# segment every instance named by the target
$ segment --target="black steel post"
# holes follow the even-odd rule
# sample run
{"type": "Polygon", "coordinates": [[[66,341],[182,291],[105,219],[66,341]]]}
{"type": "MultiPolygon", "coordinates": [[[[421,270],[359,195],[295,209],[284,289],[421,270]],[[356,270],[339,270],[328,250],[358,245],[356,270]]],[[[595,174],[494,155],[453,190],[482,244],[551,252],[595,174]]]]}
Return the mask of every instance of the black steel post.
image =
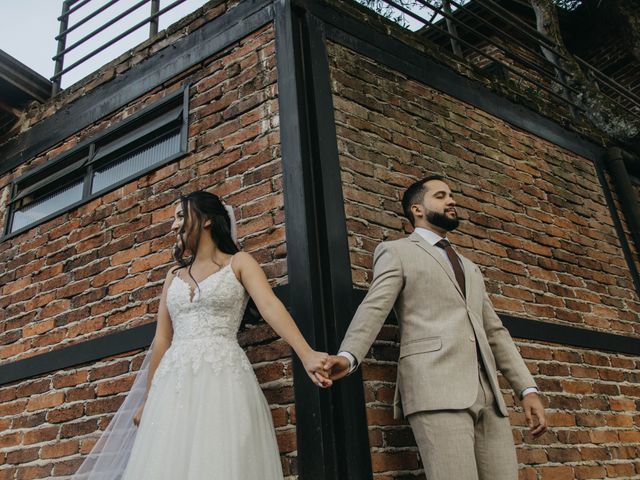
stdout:
{"type": "Polygon", "coordinates": [[[637,250],[640,251],[640,204],[638,200],[638,196],[631,182],[629,174],[626,167],[624,158],[626,154],[620,147],[610,147],[607,152],[607,157],[609,169],[614,182],[623,214],[627,221],[630,233],[637,250]]]}
{"type": "Polygon", "coordinates": [[[159,16],[158,14],[160,6],[160,0],[151,0],[150,24],[149,36],[152,37],[158,33],[159,25],[159,16]]]}
{"type": "MultiPolygon", "coordinates": [[[[328,337],[327,344],[330,352],[335,354],[351,322],[354,311],[352,291],[353,286],[347,234],[346,219],[333,106],[324,22],[307,12],[305,16],[307,30],[308,77],[312,88],[312,108],[314,112],[315,126],[313,149],[318,153],[314,163],[322,183],[322,197],[318,208],[324,213],[320,230],[322,243],[325,247],[324,257],[319,260],[329,269],[323,280],[328,287],[327,300],[331,306],[330,313],[325,319],[328,337]]],[[[372,469],[361,370],[357,370],[347,378],[338,382],[331,391],[335,437],[334,441],[338,452],[339,479],[367,479],[372,477],[372,469]]]]}
{"type": "Polygon", "coordinates": [[[58,42],[57,53],[55,59],[55,67],[54,71],[52,95],[56,94],[60,91],[62,78],[59,73],[63,70],[64,58],[62,54],[66,47],[66,33],[68,25],[70,5],[70,0],[65,0],[63,3],[60,19],[60,25],[58,42]]]}
{"type": "MultiPolygon", "coordinates": [[[[314,217],[314,185],[311,177],[309,157],[311,153],[308,136],[309,131],[303,78],[300,37],[302,33],[299,16],[294,16],[290,0],[279,0],[276,6],[276,48],[278,76],[281,147],[284,176],[284,189],[288,274],[290,290],[290,309],[304,336],[315,349],[327,349],[325,333],[321,327],[324,314],[322,295],[323,287],[318,264],[315,260],[319,248],[317,227],[314,217]]],[[[332,441],[333,433],[329,403],[330,394],[321,391],[310,382],[298,359],[294,358],[294,387],[296,403],[298,470],[301,480],[312,480],[337,479],[336,452],[332,441]]]]}
{"type": "MultiPolygon", "coordinates": [[[[287,0],[281,0],[276,3],[276,38],[282,159],[284,174],[285,217],[288,250],[287,254],[291,311],[301,330],[314,348],[334,353],[351,319],[351,299],[352,283],[336,136],[323,24],[287,0]]],[[[359,372],[328,391],[321,391],[309,381],[300,362],[296,360],[294,364],[294,386],[296,406],[299,475],[302,480],[368,479],[372,477],[362,383],[359,372]]]]}
{"type": "MultiPolygon", "coordinates": [[[[609,185],[605,172],[605,165],[607,158],[607,152],[601,157],[593,159],[594,167],[604,195],[605,200],[611,216],[616,233],[634,285],[636,293],[640,296],[640,273],[634,259],[627,236],[624,230],[620,216],[614,200],[613,194],[609,185]]],[[[615,170],[612,175],[616,176],[615,170]]],[[[621,198],[621,203],[625,201],[621,198]]],[[[640,248],[637,244],[635,248],[640,248]]],[[[633,240],[636,241],[635,235],[633,240]]],[[[633,225],[630,226],[633,230],[633,225]]]]}

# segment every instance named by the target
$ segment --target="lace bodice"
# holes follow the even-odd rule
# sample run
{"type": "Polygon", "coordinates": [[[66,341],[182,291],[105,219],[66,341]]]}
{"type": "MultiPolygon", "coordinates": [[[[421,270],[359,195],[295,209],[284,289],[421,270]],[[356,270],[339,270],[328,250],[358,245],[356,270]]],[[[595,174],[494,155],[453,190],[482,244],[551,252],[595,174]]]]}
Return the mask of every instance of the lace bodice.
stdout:
{"type": "Polygon", "coordinates": [[[215,371],[224,368],[251,370],[251,365],[237,341],[237,335],[249,297],[243,286],[238,280],[230,265],[228,265],[204,279],[199,285],[199,289],[192,291],[190,285],[176,275],[173,279],[167,291],[166,302],[173,328],[173,337],[171,345],[163,357],[154,377],[161,376],[169,370],[190,368],[195,372],[205,364],[215,371]]]}
{"type": "Polygon", "coordinates": [[[205,338],[223,336],[235,339],[248,301],[248,295],[242,284],[238,280],[229,264],[206,278],[199,284],[199,288],[192,292],[191,287],[179,276],[175,276],[168,290],[166,302],[171,317],[174,333],[174,341],[199,338],[205,338]]]}

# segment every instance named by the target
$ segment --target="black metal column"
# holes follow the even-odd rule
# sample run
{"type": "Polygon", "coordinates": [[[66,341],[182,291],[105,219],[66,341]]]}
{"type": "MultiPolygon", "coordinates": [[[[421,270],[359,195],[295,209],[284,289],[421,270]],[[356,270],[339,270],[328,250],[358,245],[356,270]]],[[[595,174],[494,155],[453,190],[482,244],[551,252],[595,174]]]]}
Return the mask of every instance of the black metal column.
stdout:
{"type": "MultiPolygon", "coordinates": [[[[276,4],[276,49],[277,55],[281,142],[283,169],[288,268],[291,311],[304,335],[315,349],[335,352],[352,316],[351,299],[352,283],[342,191],[327,57],[322,23],[294,6],[290,0],[278,0],[276,4]]],[[[298,359],[294,363],[294,386],[296,406],[299,476],[303,480],[367,479],[372,477],[362,382],[359,373],[339,383],[330,390],[320,390],[309,381],[298,359]]]]}
{"type": "MultiPolygon", "coordinates": [[[[606,177],[605,171],[606,153],[596,158],[592,159],[602,190],[616,233],[634,285],[636,293],[640,296],[640,273],[635,262],[628,239],[623,227],[621,219],[619,215],[609,183],[606,177]]],[[[640,248],[637,244],[636,248],[640,248]]]]}
{"type": "Polygon", "coordinates": [[[625,156],[632,162],[634,158],[620,147],[610,147],[607,151],[607,163],[612,179],[614,183],[622,212],[627,222],[631,237],[638,251],[640,251],[640,204],[638,201],[638,196],[631,182],[630,176],[625,163],[625,156]]]}

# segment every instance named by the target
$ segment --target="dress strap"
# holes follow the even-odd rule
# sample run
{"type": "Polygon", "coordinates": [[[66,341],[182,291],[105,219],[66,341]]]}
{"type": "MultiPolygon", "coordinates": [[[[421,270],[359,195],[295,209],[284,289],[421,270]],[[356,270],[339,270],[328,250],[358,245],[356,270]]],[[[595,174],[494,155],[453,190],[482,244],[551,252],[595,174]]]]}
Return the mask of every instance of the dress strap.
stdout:
{"type": "Polygon", "coordinates": [[[231,258],[228,265],[231,271],[236,278],[237,279],[239,280],[236,274],[235,270],[233,266],[233,262],[236,257],[240,251],[238,252],[236,252],[231,258]]]}

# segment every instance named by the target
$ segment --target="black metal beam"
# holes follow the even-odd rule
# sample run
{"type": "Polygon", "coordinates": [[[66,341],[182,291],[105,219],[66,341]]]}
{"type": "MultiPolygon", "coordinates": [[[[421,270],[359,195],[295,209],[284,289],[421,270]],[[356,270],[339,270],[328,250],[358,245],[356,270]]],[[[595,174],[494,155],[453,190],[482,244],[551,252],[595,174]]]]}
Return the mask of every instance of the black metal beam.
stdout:
{"type": "Polygon", "coordinates": [[[606,163],[608,167],[618,195],[624,217],[626,218],[631,237],[637,248],[640,252],[640,205],[637,192],[632,182],[630,173],[627,168],[626,158],[631,165],[637,158],[618,147],[613,147],[608,149],[606,163]]]}
{"type": "MultiPolygon", "coordinates": [[[[317,348],[334,353],[350,322],[353,311],[351,307],[351,271],[330,79],[323,24],[314,17],[292,6],[292,1],[281,0],[276,17],[276,44],[278,64],[281,141],[284,177],[285,215],[288,250],[287,254],[291,309],[304,335],[317,348]]],[[[329,392],[320,391],[309,382],[300,364],[296,361],[294,372],[298,444],[298,469],[302,479],[360,479],[372,477],[363,387],[360,373],[338,384],[329,392]]]]}
{"type": "Polygon", "coordinates": [[[37,124],[27,131],[6,143],[1,150],[0,176],[73,134],[121,108],[147,92],[170,80],[178,74],[203,61],[273,20],[273,9],[272,0],[244,0],[228,12],[206,24],[182,39],[160,51],[121,75],[101,86],[96,88],[37,124]]]}
{"type": "Polygon", "coordinates": [[[21,109],[27,106],[29,102],[35,100],[41,103],[45,102],[51,97],[52,83],[31,69],[0,49],[0,102],[17,109],[21,109]]]}
{"type": "MultiPolygon", "coordinates": [[[[305,82],[304,48],[302,36],[306,34],[301,16],[293,11],[290,0],[279,0],[276,5],[276,51],[278,78],[281,149],[283,169],[288,275],[290,290],[290,309],[302,333],[314,349],[327,350],[328,344],[323,320],[326,316],[325,285],[322,277],[323,269],[318,260],[321,246],[316,215],[321,215],[317,207],[318,180],[313,178],[312,148],[310,144],[311,126],[309,122],[308,86],[305,82]]],[[[338,471],[329,393],[320,390],[310,382],[299,360],[294,355],[294,388],[296,403],[296,412],[298,460],[298,473],[303,480],[321,480],[338,477],[338,471]]]]}
{"type": "MultiPolygon", "coordinates": [[[[335,353],[345,335],[355,311],[352,307],[352,277],[341,174],[327,51],[324,23],[307,12],[304,19],[307,33],[305,37],[306,75],[309,91],[309,107],[312,112],[313,125],[312,148],[315,154],[310,157],[314,169],[313,176],[321,181],[317,201],[319,229],[320,255],[316,259],[325,270],[323,281],[329,306],[324,319],[327,333],[327,347],[330,352],[335,353]]],[[[331,390],[335,436],[334,440],[337,451],[338,478],[354,480],[372,477],[372,472],[364,394],[361,371],[359,370],[340,382],[331,390]]]]}
{"type": "MultiPolygon", "coordinates": [[[[616,231],[625,260],[630,271],[633,283],[637,294],[640,296],[640,273],[634,260],[632,251],[614,200],[610,185],[606,177],[605,170],[605,156],[593,160],[597,176],[607,204],[614,227],[616,231]]],[[[623,203],[623,196],[618,196],[619,202],[623,203]]],[[[640,249],[640,244],[636,239],[636,248],[640,249]]],[[[615,177],[616,173],[612,173],[614,182],[616,181],[615,177]]],[[[622,205],[623,212],[626,206],[622,205]]]]}
{"type": "Polygon", "coordinates": [[[553,343],[565,346],[570,346],[607,352],[637,356],[640,351],[640,338],[630,337],[588,329],[522,318],[504,314],[500,316],[505,326],[513,337],[529,340],[553,343]]]}

